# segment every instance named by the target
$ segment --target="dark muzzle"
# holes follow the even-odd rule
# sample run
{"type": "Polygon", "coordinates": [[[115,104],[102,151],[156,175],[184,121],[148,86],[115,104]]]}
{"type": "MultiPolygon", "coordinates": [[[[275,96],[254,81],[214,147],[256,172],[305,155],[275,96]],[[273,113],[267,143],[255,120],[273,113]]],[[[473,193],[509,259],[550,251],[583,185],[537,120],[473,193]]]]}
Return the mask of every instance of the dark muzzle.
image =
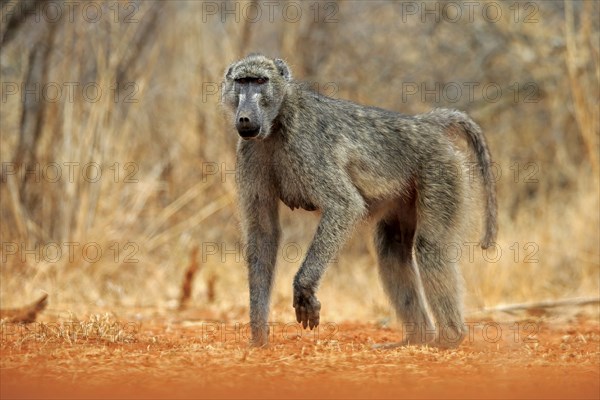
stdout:
{"type": "Polygon", "coordinates": [[[236,123],[236,128],[239,134],[243,138],[253,138],[257,136],[260,132],[260,124],[259,124],[251,118],[247,116],[238,116],[236,123]]]}

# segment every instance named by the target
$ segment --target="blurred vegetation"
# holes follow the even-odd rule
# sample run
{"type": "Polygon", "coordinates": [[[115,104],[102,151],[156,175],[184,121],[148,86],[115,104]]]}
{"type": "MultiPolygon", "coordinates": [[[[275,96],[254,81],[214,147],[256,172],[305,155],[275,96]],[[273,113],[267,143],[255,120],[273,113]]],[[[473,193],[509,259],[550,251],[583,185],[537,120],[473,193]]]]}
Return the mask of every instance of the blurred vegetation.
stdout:
{"type": "MultiPolygon", "coordinates": [[[[439,2],[198,2],[192,1],[142,2],[92,1],[91,5],[27,1],[2,1],[1,50],[2,103],[0,112],[2,176],[0,188],[1,284],[2,307],[28,302],[42,291],[49,292],[51,308],[139,306],[174,307],[180,296],[182,280],[190,263],[197,268],[189,306],[209,310],[225,318],[245,318],[247,299],[245,265],[241,256],[233,174],[237,136],[229,127],[219,103],[219,85],[227,64],[253,51],[287,59],[295,75],[325,94],[410,114],[441,106],[466,110],[485,130],[498,171],[501,254],[486,254],[462,244],[461,264],[465,272],[470,310],[499,303],[599,294],[599,138],[600,26],[598,2],[477,2],[472,4],[439,2]]],[[[325,319],[383,318],[391,313],[378,281],[368,226],[358,230],[324,278],[321,292],[325,319]]],[[[292,212],[282,207],[283,243],[274,298],[274,318],[291,318],[291,279],[312,236],[318,219],[303,211],[292,212]]]]}

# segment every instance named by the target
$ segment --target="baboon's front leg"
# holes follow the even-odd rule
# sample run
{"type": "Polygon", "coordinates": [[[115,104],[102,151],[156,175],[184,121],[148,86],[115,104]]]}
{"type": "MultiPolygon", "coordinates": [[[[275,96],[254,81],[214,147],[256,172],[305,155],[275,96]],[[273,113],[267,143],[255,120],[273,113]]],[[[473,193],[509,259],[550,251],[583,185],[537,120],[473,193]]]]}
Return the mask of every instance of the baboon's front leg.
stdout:
{"type": "Polygon", "coordinates": [[[312,329],[319,325],[321,305],[315,294],[322,275],[328,264],[337,254],[339,250],[351,233],[355,225],[363,214],[364,206],[361,199],[350,204],[346,203],[342,207],[337,207],[324,211],[316,233],[305,259],[294,280],[294,295],[293,304],[298,322],[302,324],[303,328],[309,327],[312,329]]]}
{"type": "Polygon", "coordinates": [[[269,331],[268,321],[271,290],[273,282],[280,232],[276,200],[274,198],[272,202],[268,201],[257,204],[248,203],[243,206],[243,219],[245,223],[245,231],[246,253],[248,265],[249,288],[250,296],[250,318],[252,337],[252,346],[263,346],[267,344],[269,331]]]}

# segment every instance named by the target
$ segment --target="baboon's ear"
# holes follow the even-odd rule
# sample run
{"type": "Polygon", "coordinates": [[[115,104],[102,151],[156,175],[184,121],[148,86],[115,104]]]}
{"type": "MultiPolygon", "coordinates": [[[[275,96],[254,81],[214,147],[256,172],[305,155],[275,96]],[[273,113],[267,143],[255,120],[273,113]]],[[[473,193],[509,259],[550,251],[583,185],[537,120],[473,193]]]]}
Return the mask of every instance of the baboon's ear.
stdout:
{"type": "Polygon", "coordinates": [[[277,67],[279,73],[285,80],[289,81],[293,78],[292,77],[290,70],[286,63],[281,59],[275,59],[274,62],[277,67]]]}
{"type": "Polygon", "coordinates": [[[234,64],[233,64],[229,66],[226,72],[225,77],[226,79],[230,79],[231,77],[232,72],[233,70],[234,64]]]}

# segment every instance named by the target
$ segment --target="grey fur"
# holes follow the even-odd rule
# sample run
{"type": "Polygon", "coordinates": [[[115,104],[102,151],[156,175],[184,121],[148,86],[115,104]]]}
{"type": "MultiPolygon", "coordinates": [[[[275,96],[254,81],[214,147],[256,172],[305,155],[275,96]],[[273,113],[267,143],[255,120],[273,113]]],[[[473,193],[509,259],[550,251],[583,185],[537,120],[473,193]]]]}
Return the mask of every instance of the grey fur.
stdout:
{"type": "Polygon", "coordinates": [[[311,329],[318,325],[321,306],[315,295],[323,272],[359,222],[368,217],[378,219],[375,237],[382,281],[399,317],[415,327],[403,342],[411,344],[428,342],[426,333],[434,328],[427,309],[428,305],[438,326],[437,345],[456,346],[464,336],[461,277],[457,265],[441,257],[441,250],[445,244],[458,242],[467,211],[466,202],[470,192],[463,169],[464,159],[452,144],[450,136],[458,134],[466,137],[478,160],[487,197],[485,234],[481,242],[483,249],[492,244],[496,235],[496,210],[495,185],[490,169],[490,154],[480,128],[463,112],[438,108],[428,113],[412,116],[326,97],[309,90],[300,82],[292,80],[289,68],[284,61],[253,54],[229,66],[225,78],[223,102],[233,113],[235,125],[240,135],[237,151],[238,188],[244,240],[248,251],[252,344],[260,346],[268,343],[268,313],[280,233],[278,206],[279,199],[292,209],[320,210],[321,219],[313,240],[293,283],[293,304],[298,322],[311,329]],[[435,171],[456,171],[460,173],[435,173],[435,171]]]}

